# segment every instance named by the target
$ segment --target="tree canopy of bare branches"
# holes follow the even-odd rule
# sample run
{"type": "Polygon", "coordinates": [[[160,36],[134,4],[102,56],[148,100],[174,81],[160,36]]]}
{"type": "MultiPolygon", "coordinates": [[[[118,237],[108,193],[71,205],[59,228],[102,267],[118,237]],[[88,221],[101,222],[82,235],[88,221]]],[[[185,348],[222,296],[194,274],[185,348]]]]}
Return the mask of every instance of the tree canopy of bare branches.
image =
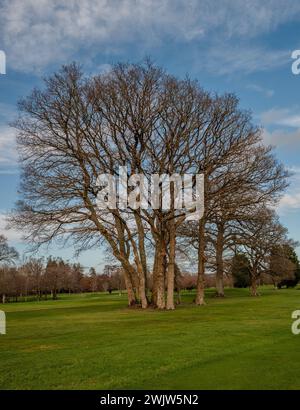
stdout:
{"type": "MultiPolygon", "coordinates": [[[[262,145],[261,130],[253,125],[250,114],[240,109],[237,98],[233,94],[217,95],[204,91],[197,82],[189,79],[179,80],[147,61],[141,64],[116,64],[109,73],[86,78],[76,64],[69,65],[45,80],[45,87],[34,91],[19,103],[20,115],[14,125],[18,130],[18,144],[22,169],[21,199],[10,219],[11,225],[23,230],[29,242],[37,246],[54,241],[72,241],[78,251],[106,245],[123,268],[129,305],[140,302],[144,309],[151,303],[161,309],[174,309],[174,294],[176,274],[176,253],[182,237],[190,237],[197,252],[198,274],[196,304],[204,304],[204,286],[208,247],[211,243],[215,249],[219,293],[223,293],[223,254],[232,239],[231,225],[248,220],[256,208],[274,203],[286,186],[287,173],[274,156],[271,148],[262,145]],[[97,207],[97,196],[100,188],[97,182],[99,174],[109,174],[118,177],[119,166],[127,166],[129,179],[133,174],[142,174],[150,184],[152,174],[167,175],[202,174],[204,179],[204,215],[193,225],[192,234],[187,217],[196,210],[186,208],[178,211],[175,206],[175,182],[170,183],[170,209],[153,209],[150,203],[146,209],[124,206],[102,210],[97,207]],[[149,277],[152,277],[151,296],[149,290],[149,277]]],[[[141,193],[137,190],[132,193],[141,200],[141,193]]],[[[269,226],[264,226],[266,236],[269,226]]]]}

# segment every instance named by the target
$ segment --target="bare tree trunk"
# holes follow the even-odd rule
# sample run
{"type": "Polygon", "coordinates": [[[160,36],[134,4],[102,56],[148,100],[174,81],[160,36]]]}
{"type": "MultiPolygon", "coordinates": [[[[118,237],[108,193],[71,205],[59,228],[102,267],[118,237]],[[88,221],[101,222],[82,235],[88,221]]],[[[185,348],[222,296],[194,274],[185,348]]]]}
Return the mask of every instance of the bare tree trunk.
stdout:
{"type": "Polygon", "coordinates": [[[136,296],[134,290],[134,283],[135,273],[133,269],[131,269],[130,262],[126,256],[126,252],[124,236],[124,227],[121,223],[121,221],[119,218],[115,218],[117,231],[118,231],[119,242],[120,254],[122,255],[121,264],[123,268],[125,284],[127,292],[128,300],[128,306],[132,306],[136,304],[137,300],[136,301],[136,296]]]}
{"type": "Polygon", "coordinates": [[[4,293],[2,296],[2,303],[5,304],[6,300],[6,296],[4,293]]]}
{"type": "Polygon", "coordinates": [[[218,224],[217,228],[218,230],[217,234],[216,247],[216,269],[217,267],[216,274],[216,295],[219,297],[224,297],[224,273],[223,260],[224,238],[224,225],[222,224],[218,224]]]}
{"type": "Polygon", "coordinates": [[[251,275],[251,283],[250,292],[251,296],[259,296],[257,289],[257,280],[255,275],[251,275]]]}
{"type": "Polygon", "coordinates": [[[157,282],[158,266],[159,260],[158,262],[159,256],[158,246],[156,242],[155,249],[154,260],[153,264],[152,275],[152,291],[151,300],[152,304],[156,306],[157,304],[157,282]]]}
{"type": "Polygon", "coordinates": [[[165,278],[164,259],[165,256],[162,252],[159,259],[160,262],[158,267],[158,271],[157,290],[157,302],[156,304],[157,308],[161,309],[165,309],[165,278]]]}
{"type": "Polygon", "coordinates": [[[128,294],[128,299],[130,303],[131,306],[138,303],[139,297],[139,280],[138,273],[136,270],[128,260],[123,258],[122,262],[121,262],[124,272],[126,272],[127,276],[127,284],[126,286],[128,294]]]}
{"type": "Polygon", "coordinates": [[[164,266],[165,250],[165,246],[163,238],[160,238],[156,243],[156,260],[154,265],[153,280],[153,301],[155,306],[160,309],[165,309],[165,270],[164,266]]]}
{"type": "Polygon", "coordinates": [[[128,302],[128,306],[132,306],[136,304],[136,300],[133,288],[131,279],[129,274],[126,269],[123,269],[124,275],[125,285],[127,290],[128,302]]]}
{"type": "Polygon", "coordinates": [[[138,274],[137,280],[138,284],[137,289],[138,287],[139,298],[143,309],[147,308],[148,304],[148,301],[146,295],[146,279],[144,270],[141,261],[138,249],[135,242],[131,239],[132,249],[133,247],[134,258],[137,270],[137,276],[138,274]]]}
{"type": "Polygon", "coordinates": [[[197,286],[197,290],[195,302],[196,305],[205,305],[204,297],[205,281],[205,218],[203,215],[203,218],[199,221],[198,242],[198,271],[197,286]]]}
{"type": "Polygon", "coordinates": [[[175,224],[174,217],[173,217],[170,222],[169,231],[169,238],[170,236],[169,245],[169,258],[167,270],[167,302],[166,307],[169,311],[175,309],[174,300],[174,290],[175,268],[175,251],[176,243],[175,228],[175,224]]]}
{"type": "Polygon", "coordinates": [[[178,306],[181,302],[181,289],[180,278],[181,274],[180,269],[176,263],[175,264],[175,280],[176,292],[177,296],[176,299],[176,303],[178,306]]]}
{"type": "Polygon", "coordinates": [[[181,295],[180,290],[181,289],[177,288],[176,295],[176,304],[179,305],[181,304],[181,295]]]}
{"type": "Polygon", "coordinates": [[[143,224],[140,215],[135,214],[135,218],[138,230],[138,234],[139,242],[138,240],[139,247],[139,251],[142,268],[145,279],[145,284],[146,292],[147,294],[147,287],[148,289],[147,280],[147,261],[145,249],[145,233],[143,224]]]}
{"type": "Polygon", "coordinates": [[[139,276],[138,281],[139,279],[139,295],[141,303],[143,309],[146,309],[148,306],[148,301],[146,295],[146,282],[144,272],[142,266],[140,262],[137,262],[137,267],[139,276]]]}

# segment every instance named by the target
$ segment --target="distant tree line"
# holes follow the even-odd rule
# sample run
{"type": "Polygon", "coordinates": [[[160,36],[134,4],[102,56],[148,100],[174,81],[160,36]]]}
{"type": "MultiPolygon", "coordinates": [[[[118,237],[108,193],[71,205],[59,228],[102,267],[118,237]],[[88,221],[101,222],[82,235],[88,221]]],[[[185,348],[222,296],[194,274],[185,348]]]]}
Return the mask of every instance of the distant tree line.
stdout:
{"type": "MultiPolygon", "coordinates": [[[[9,247],[5,238],[1,236],[2,245],[0,251],[1,262],[0,267],[0,303],[38,300],[57,299],[58,295],[64,293],[99,292],[110,292],[117,291],[121,294],[126,288],[123,268],[118,265],[105,265],[102,273],[97,273],[94,268],[90,268],[89,272],[85,273],[83,267],[78,263],[72,264],[60,258],[49,257],[46,262],[41,258],[28,258],[23,264],[13,265],[19,255],[13,247],[9,247]]],[[[272,284],[276,287],[294,287],[300,280],[300,264],[296,252],[291,246],[286,245],[273,249],[269,257],[269,262],[259,280],[260,285],[265,284],[272,284]]],[[[246,255],[241,253],[236,253],[227,263],[224,276],[224,287],[246,288],[251,286],[251,265],[246,255]]],[[[191,291],[197,289],[197,275],[177,270],[175,285],[176,294],[175,303],[181,303],[181,290],[191,291]]],[[[216,276],[212,273],[205,275],[205,287],[210,288],[217,287],[216,276]]],[[[150,274],[148,285],[151,291],[153,284],[153,278],[150,274]]]]}
{"type": "Polygon", "coordinates": [[[0,264],[0,302],[5,303],[10,301],[45,300],[49,298],[56,299],[60,293],[100,292],[111,292],[115,290],[120,292],[125,289],[124,276],[120,267],[112,266],[105,268],[103,274],[97,274],[94,268],[91,268],[88,274],[85,274],[83,268],[79,263],[71,264],[60,258],[56,258],[50,257],[46,262],[41,258],[30,258],[23,263],[17,266],[10,264],[0,264]]]}
{"type": "MultiPolygon", "coordinates": [[[[290,245],[284,244],[286,245],[276,246],[272,248],[268,256],[268,260],[263,271],[259,278],[260,284],[273,284],[276,288],[287,287],[294,287],[300,282],[300,263],[297,255],[294,249],[290,245]]],[[[240,288],[245,288],[251,286],[251,264],[249,259],[245,253],[237,253],[231,260],[230,270],[233,280],[233,286],[240,288]]]]}

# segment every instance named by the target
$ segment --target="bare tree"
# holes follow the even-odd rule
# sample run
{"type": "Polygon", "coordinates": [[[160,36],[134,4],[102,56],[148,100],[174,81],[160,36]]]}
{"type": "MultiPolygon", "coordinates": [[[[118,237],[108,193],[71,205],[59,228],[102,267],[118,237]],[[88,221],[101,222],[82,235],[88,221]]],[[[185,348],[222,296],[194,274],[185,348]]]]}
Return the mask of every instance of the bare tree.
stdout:
{"type": "Polygon", "coordinates": [[[280,224],[279,220],[274,211],[261,206],[252,217],[246,221],[239,221],[238,223],[240,231],[236,238],[238,246],[238,251],[244,254],[249,261],[250,265],[251,296],[258,296],[257,287],[257,283],[262,273],[269,271],[269,264],[271,252],[274,247],[283,245],[288,243],[287,234],[287,229],[280,224]]]}
{"type": "Polygon", "coordinates": [[[275,287],[283,280],[290,280],[292,281],[296,279],[296,284],[299,279],[299,264],[297,256],[293,248],[299,244],[292,241],[272,247],[269,258],[269,268],[266,273],[270,275],[275,287]]]}
{"type": "Polygon", "coordinates": [[[9,246],[5,237],[6,236],[0,235],[0,263],[12,263],[19,257],[18,253],[15,249],[15,248],[9,246]]]}
{"type": "Polygon", "coordinates": [[[36,294],[38,300],[40,300],[42,296],[43,290],[43,279],[44,267],[42,258],[36,259],[38,258],[31,258],[23,264],[20,270],[26,277],[27,281],[27,285],[26,294],[29,290],[36,294]]]}
{"type": "MultiPolygon", "coordinates": [[[[268,190],[263,188],[265,184],[277,186],[274,181],[284,180],[284,172],[275,162],[269,151],[257,146],[261,141],[260,130],[253,126],[249,114],[238,109],[238,99],[230,94],[222,96],[211,95],[190,79],[178,80],[147,61],[141,65],[118,64],[108,73],[86,79],[76,64],[64,67],[46,80],[44,90],[37,90],[19,103],[20,116],[14,125],[18,130],[18,144],[22,168],[21,199],[9,222],[26,233],[26,239],[37,247],[55,240],[62,243],[72,240],[78,252],[94,247],[107,246],[122,268],[127,291],[129,306],[139,302],[144,309],[151,303],[161,309],[175,309],[174,296],[178,232],[186,221],[188,215],[195,212],[195,208],[186,206],[182,210],[175,207],[176,181],[170,181],[170,209],[157,208],[148,200],[146,208],[132,207],[125,203],[119,190],[114,191],[117,205],[101,209],[97,206],[97,197],[103,188],[98,179],[99,175],[108,173],[114,177],[119,177],[119,166],[127,166],[126,179],[140,173],[150,185],[152,174],[164,175],[203,174],[205,189],[205,210],[203,218],[195,224],[197,231],[198,278],[196,304],[204,304],[206,250],[209,236],[208,226],[216,223],[218,227],[239,216],[235,201],[229,198],[241,186],[238,205],[246,190],[251,188],[257,202],[268,190]],[[154,256],[152,272],[152,301],[148,294],[150,266],[147,247],[154,256]]],[[[139,201],[143,200],[142,188],[138,183],[130,185],[129,193],[139,201]]],[[[218,278],[222,275],[223,239],[218,244],[218,278]]],[[[57,293],[57,283],[53,281],[49,273],[52,291],[57,293]]],[[[163,189],[159,189],[159,205],[163,199],[163,189]]]]}

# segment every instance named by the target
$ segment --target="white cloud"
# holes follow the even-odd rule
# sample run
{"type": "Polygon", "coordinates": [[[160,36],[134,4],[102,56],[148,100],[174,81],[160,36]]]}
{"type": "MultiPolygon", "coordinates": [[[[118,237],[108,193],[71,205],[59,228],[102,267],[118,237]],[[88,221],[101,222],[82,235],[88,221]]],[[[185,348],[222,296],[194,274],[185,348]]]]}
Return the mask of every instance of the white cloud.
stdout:
{"type": "Polygon", "coordinates": [[[17,154],[15,138],[15,131],[11,128],[7,126],[0,126],[0,171],[1,173],[1,168],[5,168],[6,172],[7,171],[6,167],[12,167],[16,167],[17,161],[17,154]]]}
{"type": "MultiPolygon", "coordinates": [[[[291,131],[284,129],[276,129],[272,131],[264,130],[263,137],[265,143],[273,145],[290,154],[297,152],[300,152],[300,122],[297,121],[298,116],[295,114],[294,110],[285,108],[281,109],[274,108],[261,114],[260,118],[265,125],[288,127],[295,128],[291,131]]],[[[287,191],[280,200],[278,207],[278,213],[281,215],[285,215],[292,212],[300,212],[300,166],[294,166],[289,168],[292,174],[290,181],[290,185],[287,191]]]]}
{"type": "Polygon", "coordinates": [[[285,194],[281,200],[280,202],[279,209],[282,213],[282,211],[286,211],[288,209],[295,209],[300,210],[300,192],[298,192],[294,194],[285,194]]]}
{"type": "Polygon", "coordinates": [[[300,129],[297,129],[297,130],[290,132],[283,130],[278,130],[270,131],[264,130],[263,135],[264,142],[268,145],[273,145],[277,147],[284,148],[291,151],[295,152],[300,149],[300,129]]]}
{"type": "Polygon", "coordinates": [[[112,68],[113,67],[109,64],[101,64],[101,65],[97,67],[97,73],[105,73],[109,72],[112,68]]]}
{"type": "Polygon", "coordinates": [[[3,122],[8,123],[8,122],[13,120],[15,116],[16,112],[16,110],[15,106],[6,103],[0,102],[0,121],[3,122]]]}
{"type": "MultiPolygon", "coordinates": [[[[177,41],[204,43],[208,40],[215,44],[221,37],[225,42],[233,38],[246,40],[275,29],[281,24],[300,18],[300,3],[292,0],[268,0],[263,3],[258,0],[226,0],[221,2],[217,0],[117,0],[38,0],[3,0],[0,6],[0,38],[7,54],[8,65],[16,69],[28,71],[43,69],[49,65],[68,61],[80,51],[86,52],[91,59],[96,52],[119,52],[127,43],[147,53],[147,46],[155,47],[167,38],[177,41]]],[[[247,67],[249,72],[258,69],[278,66],[286,56],[284,51],[271,52],[258,48],[240,50],[225,49],[225,73],[232,63],[235,70],[247,67]]],[[[218,53],[223,50],[218,45],[218,53]]],[[[217,54],[209,57],[209,59],[217,57],[217,54]]]]}
{"type": "Polygon", "coordinates": [[[257,84],[248,84],[246,87],[246,88],[262,94],[266,96],[267,97],[272,97],[274,94],[275,93],[273,89],[269,89],[261,86],[257,84]]]}
{"type": "Polygon", "coordinates": [[[22,242],[22,235],[20,231],[17,231],[13,229],[7,229],[7,222],[6,218],[7,218],[6,214],[2,211],[2,213],[0,209],[0,234],[2,234],[10,241],[18,242],[18,243],[22,242]]]}
{"type": "Polygon", "coordinates": [[[288,51],[280,50],[268,50],[260,47],[250,46],[246,44],[242,45],[233,46],[228,43],[223,45],[220,44],[216,47],[209,48],[207,62],[206,64],[208,69],[213,72],[221,75],[239,71],[246,73],[251,73],[257,71],[263,71],[273,69],[284,65],[290,63],[290,56],[288,51]]]}
{"type": "Polygon", "coordinates": [[[90,75],[96,75],[108,73],[112,68],[112,66],[111,64],[103,63],[105,64],[101,64],[94,67],[87,73],[90,75]]]}
{"type": "Polygon", "coordinates": [[[265,129],[263,135],[265,143],[296,152],[298,150],[300,150],[300,110],[297,106],[292,108],[273,108],[260,114],[259,117],[262,124],[267,127],[272,127],[272,131],[265,129]]]}
{"type": "Polygon", "coordinates": [[[300,128],[300,111],[297,107],[292,109],[290,108],[273,108],[269,110],[262,113],[260,117],[264,125],[277,125],[294,128],[300,128]]]}
{"type": "Polygon", "coordinates": [[[16,166],[17,160],[17,155],[15,139],[15,132],[12,128],[7,125],[3,125],[13,120],[16,111],[14,106],[0,102],[0,174],[8,174],[15,173],[17,168],[16,166]]]}
{"type": "Polygon", "coordinates": [[[290,185],[288,190],[281,199],[278,206],[278,211],[280,215],[285,215],[289,213],[297,211],[298,213],[300,210],[300,167],[293,167],[289,168],[292,174],[290,181],[290,185]]]}

